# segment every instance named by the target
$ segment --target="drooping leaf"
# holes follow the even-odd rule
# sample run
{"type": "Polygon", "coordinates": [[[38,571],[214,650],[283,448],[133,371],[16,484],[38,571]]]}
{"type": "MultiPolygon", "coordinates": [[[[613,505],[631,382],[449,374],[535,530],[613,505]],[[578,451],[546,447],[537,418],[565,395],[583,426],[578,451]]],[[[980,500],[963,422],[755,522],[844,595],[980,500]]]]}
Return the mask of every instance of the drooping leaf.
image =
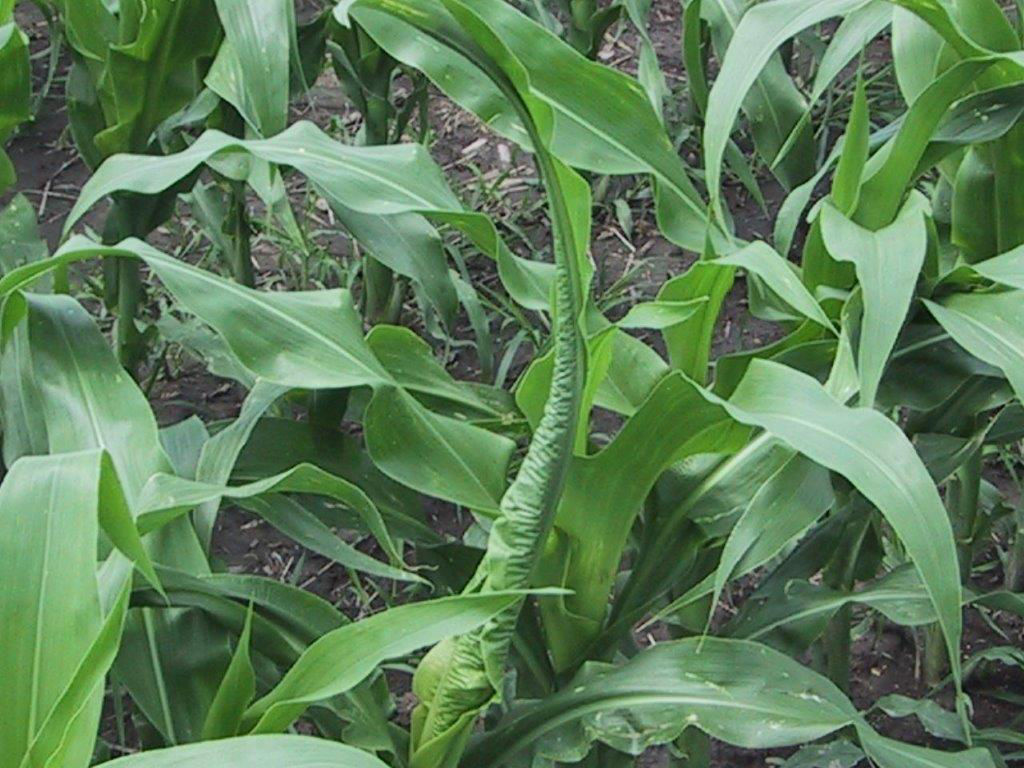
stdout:
{"type": "Polygon", "coordinates": [[[730,135],[745,98],[776,50],[789,38],[811,26],[834,16],[842,16],[865,4],[870,0],[778,0],[751,7],[743,16],[736,30],[710,94],[705,124],[704,142],[708,188],[713,200],[719,200],[722,162],[730,135]]]}
{"type": "Polygon", "coordinates": [[[764,242],[758,241],[750,244],[729,255],[716,260],[716,264],[742,268],[758,277],[787,304],[805,317],[830,330],[835,330],[831,322],[818,303],[803,284],[798,274],[789,263],[764,242]]]}
{"type": "Polygon", "coordinates": [[[761,427],[816,462],[845,476],[867,499],[877,506],[902,540],[925,585],[941,624],[955,677],[960,680],[961,590],[958,576],[947,565],[956,560],[953,530],[936,488],[925,467],[900,428],[880,413],[867,409],[846,407],[835,400],[811,377],[773,362],[758,360],[752,363],[746,376],[730,400],[724,404],[734,419],[761,427]]]}
{"type": "Polygon", "coordinates": [[[519,595],[491,593],[445,598],[393,608],[375,616],[340,628],[322,637],[307,650],[273,690],[258,700],[246,711],[243,727],[259,734],[286,729],[311,703],[346,692],[364,679],[382,662],[404,656],[422,647],[431,645],[444,638],[468,632],[519,599],[519,595]]]}
{"type": "MultiPolygon", "coordinates": [[[[773,48],[759,67],[748,91],[743,95],[741,105],[758,153],[771,168],[784,187],[791,187],[805,180],[812,173],[814,164],[813,134],[805,117],[808,106],[803,95],[790,76],[782,59],[773,48]]],[[[720,61],[726,58],[731,47],[746,45],[747,26],[746,17],[752,7],[738,0],[710,0],[702,3],[701,12],[709,26],[712,43],[720,61]]]]}
{"type": "Polygon", "coordinates": [[[494,729],[472,745],[466,758],[471,764],[484,767],[502,765],[514,755],[540,741],[539,749],[559,743],[554,738],[547,744],[541,740],[545,734],[575,724],[583,729],[588,739],[597,739],[636,753],[649,745],[670,742],[687,727],[696,727],[723,741],[747,748],[770,748],[804,743],[852,725],[869,745],[867,751],[884,768],[931,765],[952,768],[958,765],[993,768],[987,750],[947,753],[917,747],[902,749],[874,733],[843,694],[832,683],[784,655],[755,643],[714,638],[696,638],[654,645],[622,666],[599,668],[552,696],[513,711],[494,729]],[[629,729],[615,729],[628,712],[629,729]]]}
{"type": "MultiPolygon", "coordinates": [[[[147,532],[163,527],[192,509],[213,500],[227,498],[242,502],[259,501],[260,497],[288,492],[324,495],[352,508],[374,534],[393,562],[400,563],[400,558],[377,509],[370,499],[356,486],[313,465],[301,464],[288,471],[244,486],[231,487],[193,481],[167,474],[155,474],[144,488],[140,497],[138,522],[140,530],[147,532]]],[[[377,575],[400,580],[416,580],[414,576],[396,567],[387,565],[357,550],[334,535],[327,526],[311,514],[294,511],[290,519],[286,516],[284,533],[292,536],[308,547],[347,566],[377,575]]],[[[278,518],[275,514],[268,520],[273,525],[278,518]]],[[[253,509],[258,513],[263,507],[257,506],[253,509]]]]}
{"type": "MultiPolygon", "coordinates": [[[[464,7],[486,21],[488,34],[499,40],[505,52],[521,78],[522,93],[537,101],[530,106],[551,152],[570,167],[612,174],[652,173],[658,181],[659,220],[669,237],[682,246],[695,251],[702,250],[706,218],[701,202],[642,87],[626,75],[591,61],[510,5],[489,0],[469,0],[464,7]]],[[[344,24],[350,15],[396,58],[424,72],[440,88],[496,130],[529,148],[533,146],[518,116],[493,81],[494,61],[481,45],[480,28],[470,34],[460,26],[465,19],[456,20],[452,6],[433,0],[407,0],[401,3],[381,3],[376,0],[361,0],[339,4],[335,15],[344,24]]]]}
{"type": "Polygon", "coordinates": [[[766,482],[753,498],[727,539],[714,579],[711,605],[715,606],[727,582],[735,575],[747,573],[782,550],[784,546],[809,528],[834,503],[834,495],[827,473],[820,467],[802,457],[795,457],[766,482]]]}
{"type": "Polygon", "coordinates": [[[507,469],[515,447],[511,440],[489,433],[453,418],[431,414],[400,388],[386,387],[378,391],[365,413],[367,448],[374,461],[386,474],[421,492],[478,510],[495,511],[505,490],[507,469]]]}
{"type": "MultiPolygon", "coordinates": [[[[199,482],[215,485],[227,485],[239,456],[260,419],[271,405],[286,391],[285,387],[257,380],[243,404],[238,418],[230,425],[205,442],[202,446],[192,478],[199,482]]],[[[205,549],[209,548],[220,503],[220,498],[212,498],[197,505],[194,516],[197,532],[205,549]]],[[[189,478],[180,472],[175,473],[180,477],[189,478]]]]}
{"type": "Polygon", "coordinates": [[[414,144],[352,147],[332,140],[311,122],[299,122],[270,139],[245,141],[214,130],[207,131],[186,150],[166,157],[119,155],[108,160],[87,183],[66,222],[66,232],[103,197],[118,192],[133,192],[145,195],[160,194],[207,162],[215,164],[222,172],[237,173],[227,164],[241,153],[269,163],[293,167],[307,177],[328,201],[359,213],[378,216],[421,214],[463,230],[484,253],[497,260],[501,277],[515,299],[531,309],[548,310],[551,266],[518,258],[506,247],[489,217],[465,210],[424,148],[414,144]]]}
{"type": "Polygon", "coordinates": [[[997,367],[1005,374],[1019,397],[1024,393],[1024,315],[1022,304],[1022,293],[1017,290],[997,293],[954,294],[940,302],[926,301],[926,306],[955,341],[981,360],[997,367]]]}

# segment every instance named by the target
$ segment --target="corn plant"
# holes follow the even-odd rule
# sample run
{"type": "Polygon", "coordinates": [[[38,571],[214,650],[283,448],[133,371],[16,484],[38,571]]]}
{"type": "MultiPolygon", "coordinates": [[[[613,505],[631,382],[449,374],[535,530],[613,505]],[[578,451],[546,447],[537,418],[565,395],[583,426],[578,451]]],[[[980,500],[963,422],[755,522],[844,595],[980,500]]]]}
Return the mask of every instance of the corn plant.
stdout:
{"type": "MultiPolygon", "coordinates": [[[[182,147],[181,130],[208,121],[236,135],[272,135],[286,127],[293,61],[301,76],[293,4],[216,3],[209,0],[180,3],[129,2],[112,10],[102,2],[58,3],[74,60],[68,87],[70,126],[80,155],[93,168],[109,156],[125,152],[156,154],[182,147]]],[[[195,208],[215,243],[221,243],[236,279],[250,286],[254,281],[243,183],[222,178],[228,189],[228,201],[218,200],[212,189],[202,186],[195,190],[195,208]]],[[[133,263],[120,264],[116,273],[111,262],[106,272],[106,301],[118,307],[121,359],[133,369],[141,362],[146,345],[136,326],[144,292],[133,263]]],[[[151,197],[119,196],[107,217],[103,236],[110,243],[130,236],[145,238],[172,215],[179,189],[151,197]]],[[[275,212],[282,211],[279,181],[272,171],[257,168],[254,172],[275,195],[275,212]]]]}
{"type": "Polygon", "coordinates": [[[0,194],[15,181],[14,168],[2,147],[14,129],[31,117],[31,82],[27,38],[14,21],[14,0],[8,0],[0,6],[0,138],[0,194]]]}
{"type": "MultiPolygon", "coordinates": [[[[834,153],[835,172],[831,195],[811,212],[811,229],[802,253],[802,283],[820,299],[821,312],[841,322],[839,349],[855,357],[860,405],[909,410],[903,427],[922,453],[952,451],[933,477],[945,487],[945,500],[955,531],[961,577],[969,585],[975,553],[992,524],[982,504],[982,456],[1015,436],[993,426],[1012,423],[1020,392],[1011,349],[1015,323],[1006,309],[1016,303],[1017,282],[1004,273],[988,271],[1015,263],[1021,239],[1013,227],[1016,108],[1005,96],[1019,84],[1021,72],[1015,58],[1021,47],[1019,34],[996,3],[956,3],[948,7],[921,3],[795,3],[780,2],[753,9],[737,30],[740,55],[727,57],[710,97],[706,142],[710,189],[715,199],[727,134],[744,95],[778,44],[807,26],[837,15],[887,14],[893,25],[893,59],[908,111],[898,123],[872,135],[864,89],[859,87],[841,150],[834,153]],[[926,389],[909,380],[940,362],[955,362],[958,375],[926,389]]],[[[790,354],[801,345],[799,329],[770,352],[790,354]]],[[[942,676],[942,654],[930,653],[932,680],[942,676]]],[[[806,204],[806,188],[791,196],[794,214],[806,204]]]]}
{"type": "MultiPolygon", "coordinates": [[[[532,153],[548,210],[553,264],[515,256],[489,217],[465,208],[423,146],[346,146],[307,122],[267,129],[253,99],[229,99],[251,128],[240,136],[212,128],[178,153],[114,155],[98,168],[68,219],[68,239],[52,256],[37,248],[1,276],[3,345],[0,368],[5,478],[0,489],[0,559],[9,588],[0,595],[4,679],[13,681],[0,753],[12,766],[91,764],[107,677],[130,697],[145,750],[107,763],[114,766],[249,765],[445,768],[514,765],[630,765],[650,746],[668,745],[697,765],[709,736],[750,750],[789,747],[830,739],[818,752],[884,767],[1004,765],[999,749],[1015,735],[973,725],[961,651],[965,605],[1021,613],[1021,596],[972,582],[974,557],[998,514],[981,474],[984,453],[1020,440],[1020,253],[1010,223],[972,232],[985,199],[1010,210],[1015,186],[994,168],[986,186],[978,169],[1013,159],[1019,45],[976,42],[969,25],[1002,30],[999,6],[965,2],[957,21],[933,3],[904,0],[943,40],[926,76],[898,63],[909,107],[898,124],[874,131],[863,82],[857,86],[844,138],[816,181],[832,170],[828,195],[814,207],[799,268],[783,257],[816,183],[797,185],[780,213],[778,247],[734,237],[721,192],[722,167],[737,116],[779,46],[806,27],[844,13],[875,30],[880,2],[774,0],[753,6],[737,23],[704,109],[705,202],[671,143],[648,91],[634,79],[596,63],[502,0],[353,0],[335,8],[334,23],[364,35],[397,63],[418,71],[495,132],[532,153]],[[335,209],[379,233],[448,225],[495,262],[504,289],[523,309],[546,314],[552,332],[511,393],[455,380],[413,331],[380,323],[367,332],[348,290],[263,292],[168,256],[136,237],[101,244],[71,231],[102,198],[160,199],[206,168],[250,185],[272,206],[281,194],[254,169],[294,169],[335,209]],[[145,266],[172,298],[172,307],[211,328],[217,369],[249,391],[237,418],[213,431],[194,418],[160,430],[141,390],[125,372],[87,311],[68,295],[47,293],[45,276],[100,259],[145,266]],[[591,295],[591,188],[580,172],[649,177],[661,232],[700,259],[617,320],[602,315],[591,295]],[[935,715],[956,752],[903,744],[879,733],[848,697],[853,607],[922,634],[935,683],[948,671],[957,712],[910,700],[886,705],[935,715]],[[357,573],[407,586],[404,603],[355,622],[304,590],[265,577],[221,572],[208,555],[215,522],[225,504],[239,505],[308,549],[357,573]],[[753,309],[781,326],[781,341],[710,361],[712,336],[727,294],[743,275],[753,309]],[[427,498],[469,509],[478,523],[465,537],[446,540],[426,523],[427,498]],[[414,665],[411,726],[396,725],[384,664],[414,665]],[[731,581],[763,573],[735,616],[713,622],[713,611],[731,581]],[[657,619],[674,638],[648,647],[635,632],[657,619]],[[372,556],[339,538],[332,526],[372,538],[372,556]],[[315,417],[321,392],[335,396],[331,420],[315,417]],[[659,333],[665,357],[631,330],[659,333]],[[612,435],[598,426],[598,411],[617,414],[612,435]],[[312,736],[284,735],[299,722],[312,736]]],[[[915,20],[916,50],[935,39],[915,20]]]]}

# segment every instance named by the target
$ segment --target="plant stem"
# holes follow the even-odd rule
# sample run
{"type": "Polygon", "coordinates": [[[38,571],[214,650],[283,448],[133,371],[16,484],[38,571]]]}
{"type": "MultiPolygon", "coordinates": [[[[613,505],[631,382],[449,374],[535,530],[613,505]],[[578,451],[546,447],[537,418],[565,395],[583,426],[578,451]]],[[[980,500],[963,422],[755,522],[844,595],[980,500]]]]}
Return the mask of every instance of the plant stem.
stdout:
{"type": "MultiPolygon", "coordinates": [[[[470,587],[488,591],[529,589],[536,564],[555,519],[572,456],[583,395],[585,352],[579,321],[585,290],[577,259],[582,244],[576,242],[574,223],[558,164],[548,152],[525,103],[512,85],[499,76],[496,81],[520,113],[536,148],[535,161],[547,192],[556,260],[554,347],[554,366],[549,394],[542,415],[520,468],[501,500],[500,513],[490,532],[487,550],[470,587]]],[[[457,638],[444,674],[437,682],[429,702],[421,703],[422,729],[413,746],[412,768],[431,768],[437,764],[437,749],[442,748],[446,756],[444,763],[454,765],[465,748],[476,717],[501,689],[522,602],[475,632],[457,638]],[[426,745],[431,754],[416,751],[426,745]]]]}
{"type": "Polygon", "coordinates": [[[231,239],[232,249],[230,256],[232,272],[237,282],[247,287],[255,287],[255,274],[251,256],[251,230],[246,203],[246,188],[244,182],[230,181],[230,199],[228,215],[228,233],[231,239]]]}
{"type": "Polygon", "coordinates": [[[136,325],[136,319],[143,302],[144,295],[139,262],[133,259],[119,259],[117,264],[118,274],[117,285],[118,295],[117,348],[119,360],[123,367],[132,372],[137,370],[145,353],[144,340],[136,325]]]}
{"type": "Polygon", "coordinates": [[[364,314],[367,321],[372,325],[384,323],[393,324],[399,319],[401,307],[400,288],[400,284],[395,278],[393,271],[368,253],[364,255],[363,266],[364,296],[364,314]]]}
{"type": "Polygon", "coordinates": [[[979,448],[957,469],[947,488],[947,507],[951,516],[957,545],[961,579],[964,583],[970,580],[974,549],[974,532],[978,511],[982,463],[982,454],[979,448]]]}
{"type": "Polygon", "coordinates": [[[1005,577],[1005,588],[1012,592],[1019,592],[1024,591],[1024,509],[1018,509],[1016,515],[1016,528],[1008,556],[1005,577]]]}
{"type": "Polygon", "coordinates": [[[850,685],[851,632],[852,610],[850,605],[844,605],[830,621],[826,629],[823,641],[827,677],[843,691],[848,693],[850,685]]]}
{"type": "Polygon", "coordinates": [[[923,660],[923,673],[926,684],[933,687],[939,685],[949,672],[949,660],[944,637],[940,625],[937,623],[926,626],[923,630],[924,645],[923,660]]]}
{"type": "MultiPolygon", "coordinates": [[[[829,622],[822,641],[825,654],[825,666],[827,675],[843,692],[849,692],[850,686],[852,606],[846,605],[839,609],[829,622]]],[[[830,587],[846,594],[854,589],[858,563],[867,537],[871,529],[871,515],[865,515],[861,520],[857,520],[847,527],[848,546],[827,567],[824,574],[824,581],[830,587]]]]}

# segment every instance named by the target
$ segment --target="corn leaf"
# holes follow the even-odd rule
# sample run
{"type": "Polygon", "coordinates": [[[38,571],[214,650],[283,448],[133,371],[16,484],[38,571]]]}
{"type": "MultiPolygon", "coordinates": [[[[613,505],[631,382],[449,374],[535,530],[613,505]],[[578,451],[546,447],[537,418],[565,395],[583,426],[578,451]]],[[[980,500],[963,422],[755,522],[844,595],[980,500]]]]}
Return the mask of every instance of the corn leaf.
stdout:
{"type": "Polygon", "coordinates": [[[732,416],[742,422],[760,426],[812,460],[845,476],[870,501],[877,506],[902,540],[923,581],[937,612],[955,677],[960,680],[961,592],[958,574],[947,566],[956,559],[952,527],[936,488],[925,467],[902,431],[886,417],[872,410],[845,407],[831,397],[813,378],[776,363],[756,359],[731,399],[724,404],[732,416]]]}
{"type": "Polygon", "coordinates": [[[786,40],[811,26],[834,16],[843,16],[871,0],[777,0],[752,7],[742,17],[723,60],[720,72],[711,90],[705,123],[704,146],[708,189],[713,201],[719,201],[722,162],[733,127],[745,99],[776,51],[786,40]]]}
{"type": "MultiPolygon", "coordinates": [[[[509,4],[492,0],[471,0],[464,5],[482,19],[520,71],[522,93],[532,98],[536,118],[548,149],[570,167],[612,174],[651,173],[658,182],[659,220],[668,237],[681,246],[696,251],[702,251],[706,221],[702,203],[643,88],[635,80],[615,70],[590,61],[509,4]]],[[[512,108],[489,79],[493,71],[489,53],[481,49],[479,35],[468,36],[444,4],[435,0],[404,0],[400,3],[359,0],[339,4],[335,14],[343,24],[350,15],[396,58],[425,72],[437,86],[498,131],[531,149],[532,144],[512,108]]]]}
{"type": "Polygon", "coordinates": [[[765,285],[788,305],[805,317],[834,332],[834,327],[820,306],[801,281],[799,275],[792,266],[766,243],[758,241],[750,244],[726,256],[716,260],[716,264],[742,268],[761,279],[765,285]]]}
{"type": "Polygon", "coordinates": [[[649,745],[670,742],[687,727],[696,727],[721,740],[746,748],[771,748],[806,743],[852,725],[868,745],[869,754],[884,768],[903,768],[908,765],[929,765],[945,768],[968,765],[974,768],[992,768],[993,762],[985,749],[950,754],[918,747],[902,748],[876,735],[834,684],[784,655],[753,642],[713,638],[696,638],[654,645],[622,666],[597,670],[582,677],[558,693],[511,712],[497,727],[471,746],[466,758],[472,766],[499,766],[553,730],[558,737],[551,742],[564,741],[565,725],[582,728],[588,740],[598,739],[635,753],[649,745]],[[615,728],[626,711],[631,725],[624,736],[615,728]]]}
{"type": "Polygon", "coordinates": [[[294,6],[285,0],[249,0],[242,2],[216,1],[216,10],[224,30],[225,39],[212,66],[205,78],[204,84],[234,106],[258,136],[270,137],[284,130],[287,125],[290,81],[291,43],[295,33],[294,6]]]}
{"type": "Polygon", "coordinates": [[[835,260],[854,263],[863,297],[863,310],[858,351],[858,369],[860,385],[860,405],[873,407],[883,372],[908,314],[928,248],[928,235],[925,215],[927,203],[921,195],[913,195],[892,225],[873,232],[863,228],[848,219],[833,206],[826,203],[821,214],[821,230],[826,248],[835,260]]]}
{"type": "Polygon", "coordinates": [[[237,735],[246,708],[255,696],[256,684],[255,670],[253,669],[250,649],[253,611],[250,605],[245,625],[238,641],[234,655],[211,705],[204,723],[202,735],[204,741],[232,737],[237,735]]]}
{"type": "Polygon", "coordinates": [[[215,163],[221,171],[238,173],[223,165],[242,152],[259,160],[296,169],[308,178],[328,201],[362,214],[385,215],[419,213],[463,230],[484,253],[497,260],[502,279],[513,298],[531,309],[549,309],[551,265],[514,257],[487,216],[465,211],[424,147],[413,144],[366,147],[351,147],[332,140],[312,123],[298,122],[271,139],[244,141],[214,130],[208,131],[185,151],[164,157],[123,155],[110,158],[88,181],[66,222],[66,232],[103,197],[120,191],[154,195],[169,189],[205,163],[215,163]]]}
{"type": "Polygon", "coordinates": [[[1020,398],[1024,392],[1024,308],[1020,291],[986,294],[955,294],[939,302],[925,301],[926,306],[955,341],[976,357],[1002,370],[1020,398]]]}
{"type": "Polygon", "coordinates": [[[0,489],[0,549],[7,587],[0,598],[0,644],[4,649],[0,669],[6,688],[5,716],[0,727],[0,751],[12,765],[41,766],[52,760],[63,766],[89,766],[103,697],[102,681],[113,659],[124,622],[128,582],[124,581],[117,587],[119,595],[105,613],[96,576],[96,555],[102,519],[125,507],[116,483],[103,483],[103,475],[111,471],[102,452],[93,450],[46,457],[27,457],[13,464],[0,489]]]}
{"type": "MultiPolygon", "coordinates": [[[[401,559],[373,502],[356,486],[313,465],[301,464],[286,472],[243,486],[229,487],[193,481],[167,474],[155,474],[143,489],[139,503],[138,525],[143,534],[159,529],[196,507],[213,499],[229,499],[239,502],[257,501],[262,497],[283,493],[307,493],[325,496],[352,508],[375,535],[394,563],[400,563],[401,559]]],[[[384,564],[360,552],[331,533],[328,527],[312,515],[296,511],[286,522],[284,532],[323,555],[355,569],[398,580],[418,580],[414,576],[398,568],[384,564]]],[[[258,506],[253,509],[258,513],[264,507],[258,506]]],[[[275,525],[276,516],[267,521],[275,525]]]]}
{"type": "Polygon", "coordinates": [[[320,768],[327,765],[343,768],[385,768],[385,764],[373,756],[352,747],[322,739],[297,735],[256,735],[150,751],[102,763],[103,768],[208,768],[214,765],[230,765],[234,768],[263,768],[269,764],[279,768],[320,768]]]}
{"type": "Polygon", "coordinates": [[[312,703],[346,692],[363,680],[382,662],[401,657],[446,638],[468,632],[520,599],[522,595],[490,593],[446,598],[393,608],[375,616],[340,628],[324,636],[310,646],[275,688],[258,700],[246,711],[243,727],[259,734],[284,730],[312,703]]]}

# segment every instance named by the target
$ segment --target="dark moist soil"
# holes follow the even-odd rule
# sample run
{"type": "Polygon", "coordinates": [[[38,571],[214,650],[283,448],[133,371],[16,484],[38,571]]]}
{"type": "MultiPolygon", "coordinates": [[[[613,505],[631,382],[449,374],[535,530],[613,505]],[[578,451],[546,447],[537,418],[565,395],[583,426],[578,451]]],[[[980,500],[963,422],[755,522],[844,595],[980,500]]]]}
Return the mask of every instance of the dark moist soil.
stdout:
{"type": "MultiPolygon", "coordinates": [[[[475,120],[435,92],[431,104],[432,152],[464,200],[480,199],[480,190],[495,184],[500,194],[483,197],[483,207],[499,221],[516,221],[530,242],[512,242],[521,253],[547,253],[548,230],[542,213],[536,209],[536,174],[528,157],[509,143],[488,135],[475,120]]],[[[227,569],[291,581],[317,593],[354,618],[382,606],[379,594],[358,595],[344,570],[298,546],[261,521],[236,509],[222,513],[214,539],[213,556],[227,569]]],[[[39,213],[41,232],[53,247],[59,242],[64,221],[89,173],[70,142],[64,100],[66,58],[35,122],[25,127],[7,148],[20,175],[14,192],[24,193],[39,213]]],[[[631,302],[652,297],[665,280],[686,270],[694,257],[685,255],[658,234],[649,197],[630,196],[632,225],[627,232],[609,204],[600,204],[595,211],[593,253],[598,270],[598,286],[607,286],[634,268],[639,267],[627,294],[631,302]]],[[[868,710],[883,696],[894,692],[917,698],[929,694],[918,673],[919,661],[912,635],[902,628],[887,626],[866,633],[855,642],[851,695],[860,710],[868,710]]],[[[186,355],[176,355],[167,363],[151,393],[153,408],[163,426],[196,414],[209,423],[236,417],[244,392],[235,384],[215,377],[186,355]]],[[[778,328],[750,316],[742,280],[727,300],[714,340],[713,356],[766,344],[778,338],[778,328]]],[[[651,11],[651,35],[671,90],[678,95],[684,86],[684,74],[679,61],[680,11],[676,0],[654,0],[651,11]]],[[[1018,711],[984,694],[988,691],[1022,690],[1021,674],[997,667],[977,674],[970,682],[978,727],[1007,726],[1018,711]]],[[[329,72],[295,108],[295,118],[311,119],[328,130],[334,120],[354,129],[359,119],[346,104],[329,72]]],[[[1024,623],[998,615],[990,622],[971,609],[966,613],[965,651],[969,654],[987,647],[1024,644],[1024,623]]],[[[743,190],[734,184],[726,190],[738,233],[745,238],[769,237],[772,218],[743,190]]],[[[792,750],[759,753],[713,744],[715,768],[752,768],[779,764],[792,750]]],[[[918,744],[937,744],[913,718],[895,720],[873,712],[870,719],[884,734],[918,744]]],[[[604,63],[635,72],[636,36],[626,30],[608,42],[599,55],[604,63]]],[[[31,37],[33,53],[46,53],[47,29],[38,13],[22,4],[17,11],[19,22],[31,37]]],[[[458,378],[479,380],[480,365],[472,346],[452,354],[449,367],[458,378]]],[[[444,504],[429,508],[439,531],[458,537],[468,521],[444,504]]],[[[255,252],[265,282],[274,277],[276,253],[268,243],[258,243],[255,252]]],[[[477,258],[469,263],[474,281],[496,288],[497,276],[490,262],[477,258]]],[[[405,718],[413,703],[406,678],[397,675],[394,681],[400,716],[405,718]]],[[[536,351],[528,343],[517,352],[508,381],[514,381],[536,351]]],[[[773,212],[783,199],[783,191],[772,180],[762,180],[769,209],[773,212]]],[[[665,749],[656,749],[640,759],[643,768],[661,768],[669,763],[665,749]]],[[[153,242],[170,250],[180,245],[180,234],[161,228],[153,242]]],[[[343,237],[324,242],[328,253],[348,252],[343,237]]],[[[613,180],[611,189],[640,191],[642,186],[632,181],[613,180]]],[[[34,67],[37,83],[45,77],[45,55],[36,57],[34,67]]],[[[751,585],[739,584],[723,605],[734,604],[751,585]]],[[[510,335],[497,325],[493,329],[500,347],[510,335]]],[[[97,226],[102,220],[102,209],[86,218],[86,224],[97,226]]],[[[471,338],[468,324],[455,330],[458,337],[471,338]]],[[[411,307],[404,318],[415,326],[416,314],[411,307]]]]}

